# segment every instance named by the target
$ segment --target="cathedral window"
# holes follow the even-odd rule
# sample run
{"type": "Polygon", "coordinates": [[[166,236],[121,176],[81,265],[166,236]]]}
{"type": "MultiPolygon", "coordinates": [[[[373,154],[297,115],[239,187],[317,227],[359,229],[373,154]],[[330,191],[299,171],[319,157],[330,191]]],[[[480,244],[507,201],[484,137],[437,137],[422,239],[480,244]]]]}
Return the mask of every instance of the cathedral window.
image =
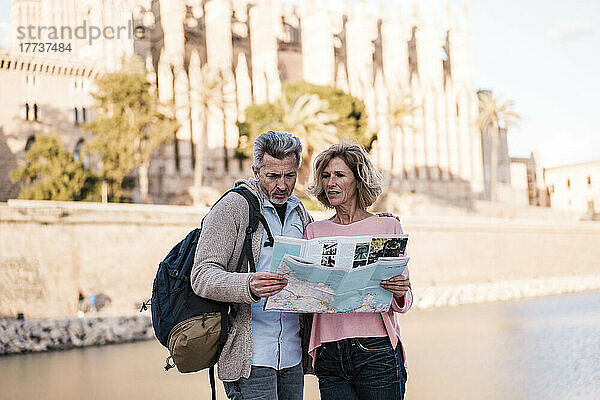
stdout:
{"type": "Polygon", "coordinates": [[[383,72],[383,50],[382,43],[383,45],[382,32],[382,21],[380,18],[377,23],[377,38],[371,42],[372,44],[372,51],[373,73],[373,82],[374,84],[378,71],[383,72]]]}
{"type": "Polygon", "coordinates": [[[29,120],[30,107],[28,103],[26,103],[25,106],[25,120],[29,120]]]}
{"type": "Polygon", "coordinates": [[[34,121],[38,121],[38,117],[39,109],[37,104],[34,104],[33,111],[33,117],[34,121]]]}
{"type": "Polygon", "coordinates": [[[443,76],[444,88],[446,85],[448,80],[452,78],[451,64],[450,43],[449,41],[450,35],[449,31],[446,31],[445,39],[445,43],[442,47],[442,60],[443,76]]]}
{"type": "Polygon", "coordinates": [[[85,123],[86,121],[86,109],[84,106],[82,109],[82,122],[85,123]]]}
{"type": "MultiPolygon", "coordinates": [[[[180,158],[179,141],[175,136],[175,139],[173,143],[174,145],[174,155],[175,167],[176,171],[180,171],[180,158]]],[[[195,159],[192,156],[192,163],[194,164],[195,159]]]]}
{"type": "Polygon", "coordinates": [[[79,124],[79,119],[78,110],[75,106],[74,111],[74,124],[77,125],[79,124]]]}
{"type": "Polygon", "coordinates": [[[418,77],[418,62],[417,43],[416,36],[417,30],[417,26],[412,27],[411,39],[407,42],[408,50],[409,77],[409,81],[411,81],[414,75],[418,77]]]}

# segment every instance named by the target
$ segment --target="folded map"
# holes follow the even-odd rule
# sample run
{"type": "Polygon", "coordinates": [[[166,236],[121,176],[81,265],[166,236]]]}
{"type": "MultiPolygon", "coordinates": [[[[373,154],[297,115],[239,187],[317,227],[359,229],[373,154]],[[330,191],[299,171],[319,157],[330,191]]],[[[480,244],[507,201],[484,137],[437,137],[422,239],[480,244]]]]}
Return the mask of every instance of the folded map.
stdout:
{"type": "Polygon", "coordinates": [[[276,237],[273,258],[278,264],[277,269],[271,267],[271,271],[283,274],[288,280],[287,286],[278,294],[267,298],[264,309],[270,311],[308,312],[314,313],[365,312],[386,312],[392,303],[392,293],[380,287],[381,281],[402,274],[407,265],[409,257],[400,256],[405,252],[408,235],[385,235],[375,237],[336,237],[305,240],[276,237]]]}

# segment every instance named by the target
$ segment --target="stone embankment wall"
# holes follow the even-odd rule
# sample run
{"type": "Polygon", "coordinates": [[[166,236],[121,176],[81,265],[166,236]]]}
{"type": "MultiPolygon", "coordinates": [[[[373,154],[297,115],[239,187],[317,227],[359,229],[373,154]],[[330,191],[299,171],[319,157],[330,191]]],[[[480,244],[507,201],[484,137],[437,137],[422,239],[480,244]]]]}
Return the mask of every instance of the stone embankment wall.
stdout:
{"type": "MultiPolygon", "coordinates": [[[[107,312],[127,314],[139,308],[139,304],[150,297],[153,278],[158,264],[170,249],[193,228],[198,226],[207,210],[190,207],[13,201],[0,207],[0,314],[12,317],[23,312],[26,318],[50,318],[76,314],[78,289],[86,293],[105,293],[113,300],[107,312]]],[[[600,288],[600,223],[567,220],[503,219],[464,217],[417,217],[401,216],[405,231],[410,234],[408,252],[411,257],[410,272],[418,307],[459,304],[600,288]]],[[[325,213],[313,213],[316,219],[326,218],[325,213]]]]}
{"type": "Polygon", "coordinates": [[[149,314],[138,316],[125,316],[97,317],[23,320],[7,319],[0,319],[0,355],[53,350],[64,350],[72,348],[145,340],[154,338],[149,314]]]}
{"type": "Polygon", "coordinates": [[[445,286],[430,286],[416,291],[413,308],[422,309],[509,300],[533,297],[556,295],[591,290],[600,290],[600,273],[591,275],[585,275],[530,279],[502,281],[485,283],[445,286]]]}

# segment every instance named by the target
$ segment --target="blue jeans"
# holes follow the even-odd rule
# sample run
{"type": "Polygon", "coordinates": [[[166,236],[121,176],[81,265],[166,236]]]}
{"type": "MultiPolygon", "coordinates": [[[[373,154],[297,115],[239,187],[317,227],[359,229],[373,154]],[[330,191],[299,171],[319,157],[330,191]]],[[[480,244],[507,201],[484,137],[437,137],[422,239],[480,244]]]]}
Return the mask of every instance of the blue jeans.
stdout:
{"type": "Polygon", "coordinates": [[[277,370],[268,367],[252,366],[249,378],[242,378],[233,382],[223,382],[226,394],[230,400],[303,400],[303,394],[304,377],[301,363],[293,367],[277,370]]]}
{"type": "Polygon", "coordinates": [[[318,378],[321,400],[403,400],[407,375],[403,360],[402,347],[400,342],[394,350],[388,337],[370,337],[368,338],[353,338],[324,343],[317,349],[315,365],[315,373],[318,378]]]}

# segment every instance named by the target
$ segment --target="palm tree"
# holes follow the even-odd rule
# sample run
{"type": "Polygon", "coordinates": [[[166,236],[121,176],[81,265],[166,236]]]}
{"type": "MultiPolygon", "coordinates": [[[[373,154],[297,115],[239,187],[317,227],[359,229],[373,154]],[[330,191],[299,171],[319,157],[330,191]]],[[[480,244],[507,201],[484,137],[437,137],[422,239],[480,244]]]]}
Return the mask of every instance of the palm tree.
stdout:
{"type": "Polygon", "coordinates": [[[329,108],[329,103],[315,94],[303,94],[297,98],[291,103],[286,100],[286,96],[282,96],[278,101],[282,110],[282,114],[279,121],[276,121],[276,125],[281,127],[281,129],[290,132],[299,137],[303,145],[304,150],[303,161],[299,173],[299,183],[302,187],[308,180],[310,175],[312,160],[315,151],[323,149],[328,146],[339,141],[341,139],[336,135],[337,131],[335,124],[339,117],[337,114],[331,112],[329,108]]]}
{"type": "MultiPolygon", "coordinates": [[[[224,113],[224,106],[227,101],[226,88],[231,81],[231,77],[226,73],[205,63],[196,73],[190,72],[190,87],[193,100],[197,100],[202,121],[202,130],[198,136],[196,143],[194,177],[194,184],[192,192],[194,204],[198,204],[200,200],[200,189],[203,183],[204,173],[204,153],[206,145],[206,136],[208,132],[208,122],[209,110],[213,107],[219,107],[224,113]]],[[[193,71],[198,69],[190,68],[193,71]]]]}
{"type": "Polygon", "coordinates": [[[490,91],[482,91],[478,93],[479,97],[479,110],[478,123],[482,132],[489,131],[492,137],[492,142],[490,162],[490,201],[496,201],[496,183],[499,134],[499,129],[501,126],[505,129],[515,124],[520,119],[520,115],[512,110],[514,104],[512,100],[502,100],[494,98],[490,91]]]}
{"type": "Polygon", "coordinates": [[[400,135],[402,139],[402,154],[400,162],[406,172],[406,137],[405,137],[407,129],[414,129],[414,127],[412,119],[415,113],[419,108],[410,94],[405,93],[401,93],[389,99],[389,109],[388,116],[390,125],[393,129],[391,137],[391,146],[392,150],[391,155],[391,167],[392,171],[396,171],[395,164],[399,161],[395,160],[394,152],[396,148],[396,141],[400,135]]]}

